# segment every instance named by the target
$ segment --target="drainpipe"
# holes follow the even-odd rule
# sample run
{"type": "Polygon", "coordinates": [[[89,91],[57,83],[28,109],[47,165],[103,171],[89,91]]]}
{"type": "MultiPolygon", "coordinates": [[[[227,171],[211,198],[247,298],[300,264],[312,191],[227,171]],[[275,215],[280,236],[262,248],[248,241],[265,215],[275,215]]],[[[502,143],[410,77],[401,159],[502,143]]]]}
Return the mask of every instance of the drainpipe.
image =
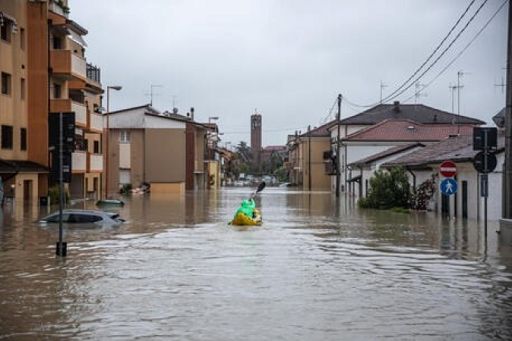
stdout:
{"type": "Polygon", "coordinates": [[[406,166],[406,170],[410,173],[413,179],[413,188],[415,191],[416,187],[416,176],[410,168],[411,167],[406,166]]]}

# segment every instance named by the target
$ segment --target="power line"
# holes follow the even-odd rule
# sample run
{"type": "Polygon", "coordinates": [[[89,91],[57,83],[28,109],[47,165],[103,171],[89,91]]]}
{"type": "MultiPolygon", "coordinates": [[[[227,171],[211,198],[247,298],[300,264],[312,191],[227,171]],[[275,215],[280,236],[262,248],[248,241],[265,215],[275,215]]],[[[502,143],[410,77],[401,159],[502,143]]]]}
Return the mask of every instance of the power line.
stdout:
{"type": "MultiPolygon", "coordinates": [[[[456,35],[449,44],[434,61],[430,64],[428,68],[421,73],[417,78],[404,89],[402,89],[423,67],[433,56],[437,52],[441,46],[451,34],[456,27],[467,13],[470,8],[475,0],[473,0],[468,6],[461,16],[457,21],[449,32],[434,51],[420,67],[399,87],[384,99],[383,98],[383,102],[387,102],[399,96],[405,92],[425,75],[444,55],[458,39],[467,28],[484,6],[488,0],[484,0],[483,2],[461,30],[456,35]]],[[[354,106],[365,108],[372,107],[379,103],[375,103],[370,105],[361,105],[348,101],[345,96],[344,98],[347,102],[354,106]]]]}
{"type": "MultiPolygon", "coordinates": [[[[507,3],[510,0],[505,0],[500,6],[493,14],[484,25],[466,45],[443,69],[432,79],[428,83],[424,84],[424,85],[420,91],[422,91],[432,84],[436,80],[459,58],[462,56],[462,55],[472,44],[488,26],[494,19],[507,3]]],[[[415,95],[410,96],[412,97],[407,98],[404,102],[410,101],[415,95]]]]}
{"type": "MultiPolygon", "coordinates": [[[[433,51],[421,65],[403,84],[390,94],[384,98],[385,99],[380,102],[384,101],[385,102],[389,100],[396,93],[401,89],[413,78],[417,75],[420,71],[432,58],[446,41],[455,29],[466,15],[476,0],[472,0],[459,18],[446,35],[433,51]]],[[[485,0],[481,7],[488,1],[485,0]]],[[[478,13],[478,9],[476,13],[478,13]]]]}
{"type": "Polygon", "coordinates": [[[437,63],[458,39],[461,35],[464,32],[480,11],[487,2],[489,0],[485,0],[469,20],[466,24],[458,33],[455,37],[450,43],[442,52],[432,63],[428,68],[424,71],[409,85],[404,89],[402,90],[397,94],[390,98],[385,101],[387,101],[391,100],[401,95],[406,91],[413,86],[415,82],[419,81],[427,72],[431,70],[433,66],[437,63]]]}

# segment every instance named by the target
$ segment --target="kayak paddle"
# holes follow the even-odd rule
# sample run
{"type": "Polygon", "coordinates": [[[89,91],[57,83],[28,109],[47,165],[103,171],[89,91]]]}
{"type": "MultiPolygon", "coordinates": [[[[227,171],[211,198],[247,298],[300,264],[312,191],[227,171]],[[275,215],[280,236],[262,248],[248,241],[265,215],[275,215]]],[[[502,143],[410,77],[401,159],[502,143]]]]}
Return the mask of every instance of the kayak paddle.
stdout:
{"type": "Polygon", "coordinates": [[[261,182],[258,186],[257,190],[251,195],[250,199],[253,199],[256,195],[256,194],[260,192],[265,188],[266,184],[264,181],[262,182],[261,182]]]}

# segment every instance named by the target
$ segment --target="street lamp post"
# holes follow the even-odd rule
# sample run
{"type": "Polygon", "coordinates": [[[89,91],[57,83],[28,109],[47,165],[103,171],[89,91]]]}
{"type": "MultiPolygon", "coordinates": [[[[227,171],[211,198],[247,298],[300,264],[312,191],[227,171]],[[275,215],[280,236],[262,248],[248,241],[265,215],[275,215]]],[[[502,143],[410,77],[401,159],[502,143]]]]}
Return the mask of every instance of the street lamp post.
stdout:
{"type": "Polygon", "coordinates": [[[122,86],[107,86],[107,101],[106,126],[105,147],[105,168],[104,166],[105,172],[105,199],[108,199],[108,183],[109,175],[108,171],[109,157],[109,118],[110,112],[109,101],[109,97],[110,89],[117,90],[115,91],[120,91],[122,88],[122,86]]]}

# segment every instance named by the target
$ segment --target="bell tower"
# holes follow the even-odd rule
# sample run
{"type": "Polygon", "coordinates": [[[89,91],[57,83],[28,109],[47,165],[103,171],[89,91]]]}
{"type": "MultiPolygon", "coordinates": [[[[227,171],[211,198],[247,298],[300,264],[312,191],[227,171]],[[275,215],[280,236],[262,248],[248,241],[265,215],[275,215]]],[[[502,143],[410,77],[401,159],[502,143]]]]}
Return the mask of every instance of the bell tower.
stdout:
{"type": "Polygon", "coordinates": [[[251,148],[253,156],[253,160],[256,167],[256,169],[260,169],[261,160],[262,140],[262,117],[255,109],[255,113],[251,117],[251,148]]]}

